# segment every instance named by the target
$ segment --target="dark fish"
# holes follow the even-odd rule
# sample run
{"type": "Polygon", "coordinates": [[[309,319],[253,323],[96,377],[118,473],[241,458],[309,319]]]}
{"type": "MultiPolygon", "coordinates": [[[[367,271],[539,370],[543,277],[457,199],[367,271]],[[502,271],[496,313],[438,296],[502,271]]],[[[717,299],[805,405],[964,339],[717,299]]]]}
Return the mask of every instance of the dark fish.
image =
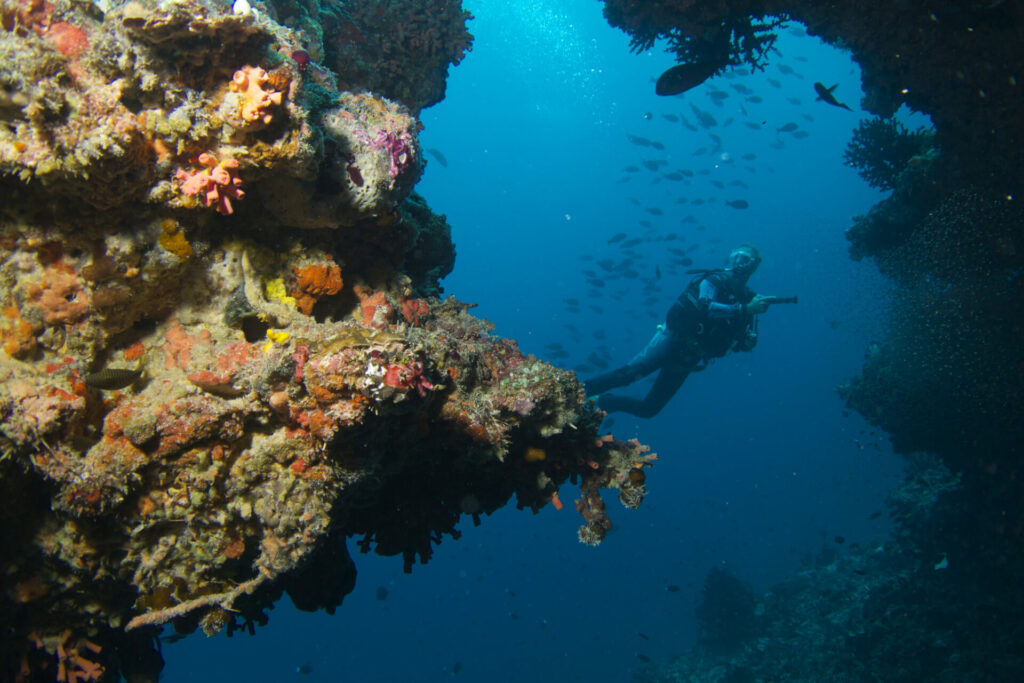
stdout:
{"type": "Polygon", "coordinates": [[[793,133],[793,138],[801,139],[805,138],[809,136],[809,132],[805,130],[798,130],[793,133]]]}
{"type": "Polygon", "coordinates": [[[587,358],[587,362],[591,365],[600,369],[606,369],[609,367],[609,363],[596,352],[591,352],[587,358]]]}
{"type": "Polygon", "coordinates": [[[777,68],[779,72],[786,75],[795,74],[795,72],[793,68],[785,64],[779,63],[781,64],[777,64],[777,68]]]}
{"type": "Polygon", "coordinates": [[[693,265],[694,262],[692,258],[687,257],[680,260],[679,261],[679,265],[686,267],[693,265]]]}
{"type": "Polygon", "coordinates": [[[630,143],[639,146],[651,146],[651,140],[638,136],[627,133],[626,136],[630,143]]]}
{"type": "MultiPolygon", "coordinates": [[[[563,301],[567,304],[571,306],[579,306],[580,304],[579,299],[573,298],[563,298],[563,301]]],[[[557,343],[553,344],[549,344],[548,346],[554,348],[561,348],[561,345],[557,343]]]]}
{"type": "Polygon", "coordinates": [[[636,655],[637,659],[645,663],[650,663],[651,661],[650,657],[647,656],[641,653],[637,652],[636,655]]]}
{"type": "Polygon", "coordinates": [[[712,184],[719,189],[723,189],[725,188],[725,184],[721,181],[717,180],[711,180],[712,184]]]}
{"type": "Polygon", "coordinates": [[[447,161],[444,155],[438,150],[434,148],[429,148],[425,151],[436,159],[440,163],[442,167],[447,167],[448,165],[447,161]]]}
{"type": "Polygon", "coordinates": [[[745,121],[744,124],[745,125],[749,128],[756,130],[760,129],[761,126],[758,123],[749,121],[745,121]]]}
{"type": "Polygon", "coordinates": [[[701,63],[679,64],[670,68],[661,74],[657,80],[655,91],[658,96],[670,96],[679,94],[698,86],[709,78],[718,70],[717,66],[701,63]]]}
{"type": "Polygon", "coordinates": [[[661,276],[661,272],[660,267],[656,265],[655,274],[655,278],[656,280],[660,280],[661,276]]]}
{"type": "Polygon", "coordinates": [[[748,87],[739,83],[730,84],[730,87],[740,94],[745,95],[753,94],[754,91],[748,87]]]}
{"type": "Polygon", "coordinates": [[[115,390],[127,387],[137,381],[142,375],[142,369],[112,368],[103,368],[105,369],[86,375],[83,379],[84,383],[90,387],[102,390],[115,390]]]}
{"type": "MultiPolygon", "coordinates": [[[[553,342],[545,345],[545,348],[556,350],[559,350],[564,348],[560,342],[553,342]]],[[[578,300],[572,300],[579,304],[578,300]]]]}
{"type": "Polygon", "coordinates": [[[662,174],[664,178],[671,181],[679,181],[683,180],[684,176],[679,172],[673,172],[669,173],[662,174]]]}
{"type": "Polygon", "coordinates": [[[660,166],[668,163],[661,160],[643,160],[642,165],[646,168],[651,171],[657,171],[660,166]]]}
{"type": "Polygon", "coordinates": [[[810,60],[807,57],[803,56],[795,56],[794,59],[798,61],[806,63],[810,60]]]}
{"type": "Polygon", "coordinates": [[[777,132],[791,132],[797,130],[799,126],[796,122],[789,122],[778,128],[777,127],[777,132]]]}
{"type": "Polygon", "coordinates": [[[781,88],[782,87],[782,83],[776,79],[772,78],[768,78],[767,80],[769,84],[773,87],[777,88],[781,88]]]}
{"type": "Polygon", "coordinates": [[[630,165],[622,169],[624,171],[622,172],[633,173],[640,171],[639,167],[634,165],[630,165]]]}
{"type": "Polygon", "coordinates": [[[312,673],[313,669],[312,665],[308,663],[304,663],[296,667],[296,673],[304,675],[308,675],[312,673]]]}
{"type": "Polygon", "coordinates": [[[865,576],[869,573],[863,570],[855,569],[851,571],[860,576],[865,576]]]}
{"type": "Polygon", "coordinates": [[[752,103],[759,103],[763,102],[763,98],[761,96],[753,95],[755,96],[750,96],[746,98],[745,97],[745,101],[752,103]]]}
{"type": "Polygon", "coordinates": [[[753,160],[757,158],[757,154],[750,152],[752,153],[747,153],[742,156],[742,159],[747,160],[753,160]]]}
{"type": "Polygon", "coordinates": [[[616,184],[622,184],[627,182],[631,180],[631,176],[624,176],[622,177],[616,181],[616,184]]]}
{"type": "Polygon", "coordinates": [[[655,207],[645,207],[645,211],[651,215],[660,216],[664,213],[662,209],[655,207]]]}
{"type": "Polygon", "coordinates": [[[620,245],[624,248],[630,248],[636,246],[644,242],[643,238],[634,238],[624,242],[620,245]]]}
{"type": "Polygon", "coordinates": [[[842,536],[837,534],[834,538],[835,543],[840,544],[841,544],[845,543],[846,539],[842,536]]]}
{"type": "Polygon", "coordinates": [[[690,130],[694,132],[698,132],[699,128],[693,124],[688,121],[685,116],[679,115],[683,126],[690,130]]]}
{"type": "Polygon", "coordinates": [[[696,198],[690,202],[694,205],[703,205],[706,201],[702,198],[696,198]]]}
{"type": "Polygon", "coordinates": [[[661,151],[665,149],[665,145],[662,143],[658,141],[651,141],[651,142],[650,146],[655,149],[661,151]]]}
{"type": "Polygon", "coordinates": [[[666,591],[672,593],[676,593],[681,591],[681,587],[673,584],[671,585],[666,586],[666,591]]]}
{"type": "Polygon", "coordinates": [[[749,189],[749,187],[746,183],[738,179],[730,181],[729,186],[740,187],[745,189],[749,189]]]}
{"type": "Polygon", "coordinates": [[[461,661],[457,661],[453,666],[452,671],[453,674],[458,674],[460,673],[462,669],[462,665],[461,661]]]}
{"type": "Polygon", "coordinates": [[[852,111],[850,107],[847,105],[838,101],[832,92],[838,87],[838,84],[834,85],[830,88],[819,82],[815,82],[813,86],[818,96],[815,101],[823,101],[827,104],[852,111]]]}
{"type": "Polygon", "coordinates": [[[695,156],[701,156],[707,153],[708,151],[707,147],[701,147],[697,149],[693,152],[694,157],[695,156]]]}
{"type": "Polygon", "coordinates": [[[877,519],[882,516],[883,512],[879,510],[871,514],[868,518],[869,520],[873,520],[877,519]]]}
{"type": "Polygon", "coordinates": [[[705,129],[709,129],[717,125],[717,121],[710,113],[706,112],[691,104],[691,108],[698,120],[699,125],[705,129]]]}
{"type": "Polygon", "coordinates": [[[719,90],[713,90],[708,92],[708,95],[711,99],[716,101],[723,100],[729,97],[729,93],[725,91],[719,90]]]}
{"type": "Polygon", "coordinates": [[[609,239],[607,243],[610,244],[621,241],[627,237],[627,234],[624,232],[619,232],[614,235],[609,239]]]}
{"type": "Polygon", "coordinates": [[[741,199],[726,201],[725,204],[733,208],[738,209],[745,209],[749,207],[749,203],[745,200],[741,199]]]}
{"type": "Polygon", "coordinates": [[[674,114],[662,114],[662,117],[666,120],[675,123],[679,122],[679,117],[674,114]]]}
{"type": "Polygon", "coordinates": [[[801,106],[802,102],[799,98],[795,97],[787,97],[786,99],[792,104],[796,106],[801,106]]]}
{"type": "Polygon", "coordinates": [[[389,593],[388,589],[384,586],[379,586],[376,590],[376,601],[384,601],[388,598],[389,593]]]}
{"type": "MultiPolygon", "coordinates": [[[[649,637],[643,633],[638,631],[637,636],[646,641],[649,641],[649,637]]],[[[606,419],[602,424],[604,426],[608,426],[608,421],[610,421],[606,419]]]]}

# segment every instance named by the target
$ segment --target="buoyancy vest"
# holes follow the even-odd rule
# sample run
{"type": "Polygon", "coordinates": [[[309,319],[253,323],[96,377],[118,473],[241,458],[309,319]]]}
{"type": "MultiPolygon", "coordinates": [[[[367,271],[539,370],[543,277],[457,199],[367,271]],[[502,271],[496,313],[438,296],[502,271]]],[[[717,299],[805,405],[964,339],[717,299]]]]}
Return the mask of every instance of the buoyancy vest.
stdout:
{"type": "Polygon", "coordinates": [[[731,318],[711,318],[708,314],[708,307],[699,300],[701,283],[707,278],[717,288],[714,302],[730,305],[749,302],[755,294],[744,284],[737,282],[728,270],[695,271],[697,275],[687,286],[670,308],[666,317],[666,325],[672,332],[695,338],[706,357],[717,357],[725,355],[735,342],[744,337],[746,328],[750,321],[750,316],[738,316],[731,318]]]}

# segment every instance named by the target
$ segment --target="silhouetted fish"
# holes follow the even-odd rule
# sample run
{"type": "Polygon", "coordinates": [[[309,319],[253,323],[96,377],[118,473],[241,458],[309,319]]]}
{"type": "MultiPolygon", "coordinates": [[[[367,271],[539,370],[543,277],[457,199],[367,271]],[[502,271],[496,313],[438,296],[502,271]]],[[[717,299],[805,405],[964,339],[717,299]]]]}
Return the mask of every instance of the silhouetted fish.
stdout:
{"type": "Polygon", "coordinates": [[[629,142],[635,145],[640,146],[651,146],[652,142],[648,139],[643,137],[634,135],[627,133],[626,136],[629,142]]]}
{"type": "Polygon", "coordinates": [[[651,661],[650,657],[647,656],[641,653],[637,652],[636,655],[637,659],[645,663],[650,663],[651,661]]]}
{"type": "Polygon", "coordinates": [[[713,65],[702,63],[687,63],[674,66],[662,73],[657,80],[655,91],[658,96],[670,96],[679,94],[698,86],[712,76],[718,68],[713,65]]]}
{"type": "Polygon", "coordinates": [[[679,172],[672,172],[670,173],[666,173],[662,174],[664,178],[668,180],[677,182],[683,180],[684,176],[679,172]]]}
{"type": "Polygon", "coordinates": [[[624,242],[620,245],[624,248],[628,248],[636,246],[644,242],[643,238],[634,238],[624,242]]]}
{"type": "Polygon", "coordinates": [[[438,150],[434,148],[429,148],[425,151],[432,156],[440,163],[442,167],[447,167],[448,165],[447,161],[444,155],[438,150]]]}
{"type": "Polygon", "coordinates": [[[745,101],[752,103],[759,103],[763,102],[763,98],[759,96],[755,95],[754,96],[750,96],[746,98],[745,97],[745,101]]]}
{"type": "Polygon", "coordinates": [[[645,211],[651,215],[660,216],[664,213],[662,209],[655,207],[645,207],[645,211]]]}
{"type": "Polygon", "coordinates": [[[838,83],[829,88],[819,82],[815,82],[813,86],[818,96],[815,101],[821,100],[828,104],[851,111],[851,108],[847,105],[838,101],[833,94],[833,91],[838,87],[838,83]]]}
{"type": "Polygon", "coordinates": [[[666,590],[667,592],[676,593],[681,591],[681,590],[680,586],[676,585],[672,584],[674,585],[670,585],[666,586],[666,590]]]}
{"type": "Polygon", "coordinates": [[[677,115],[673,114],[661,114],[664,119],[674,123],[679,122],[679,118],[677,115]]]}
{"type": "Polygon", "coordinates": [[[769,84],[773,87],[777,88],[781,88],[782,87],[782,83],[776,79],[772,78],[768,78],[767,80],[769,84]]]}
{"type": "Polygon", "coordinates": [[[388,589],[384,586],[379,586],[376,590],[376,597],[377,601],[385,601],[387,598],[389,593],[388,589]]]}
{"type": "Polygon", "coordinates": [[[304,663],[296,667],[296,673],[303,675],[308,675],[312,673],[313,669],[312,665],[308,663],[304,663]]]}
{"type": "Polygon", "coordinates": [[[780,73],[787,75],[795,74],[795,70],[791,67],[785,64],[780,63],[776,65],[780,73]]]}
{"type": "Polygon", "coordinates": [[[730,87],[740,94],[745,95],[753,94],[754,91],[748,87],[739,83],[730,84],[730,87]]]}
{"type": "Polygon", "coordinates": [[[699,125],[704,128],[708,129],[717,125],[716,119],[709,113],[700,109],[691,103],[691,108],[698,120],[699,125]]]}
{"type": "Polygon", "coordinates": [[[796,106],[801,106],[802,102],[799,98],[795,97],[787,97],[786,99],[792,104],[796,106]]]}
{"type": "Polygon", "coordinates": [[[634,165],[629,165],[629,166],[622,168],[623,172],[632,173],[638,172],[640,170],[638,166],[634,165]]]}
{"type": "Polygon", "coordinates": [[[606,243],[610,244],[621,241],[627,237],[627,233],[623,232],[619,232],[612,236],[606,243]]]}
{"type": "Polygon", "coordinates": [[[778,128],[777,127],[777,132],[791,132],[797,130],[799,126],[796,122],[789,122],[778,128]]]}
{"type": "Polygon", "coordinates": [[[741,199],[726,201],[725,204],[733,208],[740,209],[745,209],[749,207],[749,203],[745,200],[741,199]]]}
{"type": "Polygon", "coordinates": [[[793,133],[793,138],[801,139],[805,138],[809,136],[809,132],[805,130],[798,130],[793,133]]]}
{"type": "Polygon", "coordinates": [[[753,160],[757,158],[757,154],[751,152],[743,155],[742,158],[745,160],[753,160]]]}

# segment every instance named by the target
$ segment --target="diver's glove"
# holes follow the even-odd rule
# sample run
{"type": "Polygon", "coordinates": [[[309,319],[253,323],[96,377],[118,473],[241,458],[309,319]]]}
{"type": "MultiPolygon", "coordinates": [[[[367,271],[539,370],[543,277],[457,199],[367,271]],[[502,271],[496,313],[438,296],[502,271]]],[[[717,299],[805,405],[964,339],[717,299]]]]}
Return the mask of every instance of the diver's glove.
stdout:
{"type": "Polygon", "coordinates": [[[745,311],[750,315],[758,315],[767,311],[770,305],[770,303],[766,296],[756,295],[749,303],[745,304],[745,311]]]}

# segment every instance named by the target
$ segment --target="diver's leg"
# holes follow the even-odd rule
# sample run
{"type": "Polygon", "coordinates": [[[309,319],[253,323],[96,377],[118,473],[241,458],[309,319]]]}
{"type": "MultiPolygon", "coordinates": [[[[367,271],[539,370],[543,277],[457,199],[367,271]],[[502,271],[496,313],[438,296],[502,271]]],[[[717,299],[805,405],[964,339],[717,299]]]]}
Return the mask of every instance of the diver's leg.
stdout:
{"type": "Polygon", "coordinates": [[[665,369],[660,372],[647,396],[642,400],[629,397],[611,394],[602,395],[597,403],[600,408],[608,412],[625,412],[641,418],[649,418],[657,415],[680,388],[689,374],[689,370],[675,369],[665,369]]]}
{"type": "Polygon", "coordinates": [[[585,388],[588,396],[604,393],[610,389],[630,384],[650,374],[663,365],[667,356],[674,347],[671,334],[660,327],[648,344],[632,359],[625,365],[617,369],[585,381],[585,388]]]}

